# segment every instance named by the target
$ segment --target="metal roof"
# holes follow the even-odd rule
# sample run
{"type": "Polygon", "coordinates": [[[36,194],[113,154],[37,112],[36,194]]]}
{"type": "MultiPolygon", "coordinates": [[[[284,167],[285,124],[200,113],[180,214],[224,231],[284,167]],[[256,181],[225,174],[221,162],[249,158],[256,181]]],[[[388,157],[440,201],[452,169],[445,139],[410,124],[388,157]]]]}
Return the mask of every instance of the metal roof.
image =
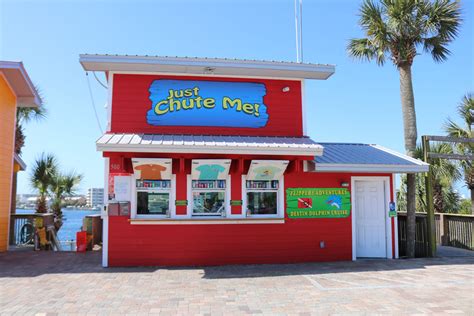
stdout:
{"type": "Polygon", "coordinates": [[[6,80],[7,80],[8,84],[13,90],[17,98],[17,107],[37,107],[41,105],[41,99],[36,90],[33,84],[26,71],[22,62],[8,61],[0,61],[0,75],[3,75],[6,80]]]}
{"type": "Polygon", "coordinates": [[[335,172],[381,172],[396,173],[427,172],[429,165],[426,163],[397,152],[378,145],[366,144],[342,143],[318,143],[324,147],[324,151],[322,156],[315,157],[315,171],[328,172],[330,171],[335,172]]]}
{"type": "Polygon", "coordinates": [[[228,136],[182,135],[148,134],[119,134],[109,133],[103,135],[96,143],[97,151],[120,152],[144,152],[167,153],[196,153],[219,154],[242,154],[275,155],[310,156],[317,156],[322,154],[323,147],[307,137],[275,137],[253,136],[228,136]]]}
{"type": "Polygon", "coordinates": [[[22,159],[17,153],[14,153],[14,162],[16,162],[19,166],[20,167],[20,171],[24,171],[26,168],[27,167],[25,162],[22,159]]]}
{"type": "Polygon", "coordinates": [[[107,71],[136,73],[138,72],[201,75],[226,76],[261,77],[303,79],[319,79],[324,80],[330,77],[335,71],[335,65],[272,61],[253,60],[241,59],[211,58],[158,56],[117,55],[81,54],[79,60],[85,71],[107,71]]]}

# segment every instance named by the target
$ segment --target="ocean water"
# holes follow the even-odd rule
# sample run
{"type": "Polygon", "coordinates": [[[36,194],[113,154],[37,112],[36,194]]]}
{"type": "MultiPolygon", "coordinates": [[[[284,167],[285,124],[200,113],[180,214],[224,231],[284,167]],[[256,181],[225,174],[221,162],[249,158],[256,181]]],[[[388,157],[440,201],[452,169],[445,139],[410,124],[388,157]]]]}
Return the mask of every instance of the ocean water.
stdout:
{"type": "MultiPolygon", "coordinates": [[[[63,209],[63,225],[59,231],[58,236],[59,240],[63,243],[67,241],[76,241],[76,232],[80,231],[83,223],[83,218],[88,215],[99,214],[101,211],[94,210],[72,209],[63,209]]],[[[16,212],[18,214],[30,214],[36,212],[32,209],[17,209],[16,212]]]]}

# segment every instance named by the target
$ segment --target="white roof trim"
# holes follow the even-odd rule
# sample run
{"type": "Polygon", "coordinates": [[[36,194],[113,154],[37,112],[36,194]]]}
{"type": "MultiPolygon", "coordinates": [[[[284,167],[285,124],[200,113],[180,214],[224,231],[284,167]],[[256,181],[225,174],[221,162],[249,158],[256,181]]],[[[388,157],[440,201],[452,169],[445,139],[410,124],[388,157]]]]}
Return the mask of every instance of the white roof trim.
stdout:
{"type": "Polygon", "coordinates": [[[315,163],[315,169],[311,172],[357,172],[380,173],[419,173],[428,172],[429,168],[429,165],[399,165],[391,164],[393,165],[379,164],[341,164],[319,163],[315,163]]]}
{"type": "Polygon", "coordinates": [[[379,145],[374,144],[370,146],[391,154],[398,157],[411,162],[417,165],[421,166],[425,166],[429,167],[429,164],[418,159],[410,157],[410,156],[402,154],[393,150],[387,148],[379,145]]]}
{"type": "Polygon", "coordinates": [[[17,106],[22,107],[37,107],[41,105],[41,100],[22,62],[4,61],[0,61],[0,72],[6,80],[10,87],[16,95],[17,99],[17,106]],[[18,73],[20,76],[10,73],[12,70],[18,73]],[[29,93],[25,93],[25,87],[28,92],[29,93]]]}
{"type": "Polygon", "coordinates": [[[17,153],[14,153],[14,159],[16,163],[20,166],[20,170],[23,171],[27,168],[27,165],[26,164],[22,159],[17,153]]]}
{"type": "Polygon", "coordinates": [[[331,65],[285,62],[229,59],[213,58],[201,58],[179,57],[157,56],[139,56],[117,55],[99,55],[81,54],[79,60],[85,71],[112,71],[176,73],[194,75],[213,75],[256,76],[280,78],[285,78],[316,79],[324,80],[330,77],[335,71],[335,66],[331,65]]]}
{"type": "Polygon", "coordinates": [[[227,141],[216,136],[214,141],[206,141],[201,136],[185,135],[179,135],[184,138],[175,140],[176,135],[157,135],[161,139],[155,140],[154,135],[148,134],[104,134],[96,143],[96,147],[98,151],[112,152],[141,152],[164,153],[188,153],[221,154],[230,154],[241,155],[245,154],[254,155],[278,155],[301,156],[320,156],[323,152],[323,146],[313,143],[312,144],[291,142],[292,139],[297,140],[301,138],[274,137],[259,137],[225,136],[231,138],[235,137],[235,140],[227,141]],[[281,142],[272,142],[272,139],[281,139],[281,142]]]}

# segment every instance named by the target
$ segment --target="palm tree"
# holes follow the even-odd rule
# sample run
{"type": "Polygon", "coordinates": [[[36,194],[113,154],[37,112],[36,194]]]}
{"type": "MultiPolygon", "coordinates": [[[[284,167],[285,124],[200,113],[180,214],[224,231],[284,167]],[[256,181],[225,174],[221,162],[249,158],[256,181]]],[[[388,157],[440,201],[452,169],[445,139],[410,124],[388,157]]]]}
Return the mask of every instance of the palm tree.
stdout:
{"type": "Polygon", "coordinates": [[[82,179],[83,176],[72,171],[72,172],[65,174],[58,172],[54,173],[49,185],[49,188],[51,192],[52,200],[51,209],[55,215],[56,221],[55,221],[57,231],[61,227],[62,223],[62,211],[61,209],[63,205],[65,196],[74,194],[75,189],[82,179]]]}
{"type": "MultiPolygon", "coordinates": [[[[461,20],[459,2],[447,0],[381,0],[378,4],[371,0],[366,0],[361,6],[359,23],[365,33],[366,38],[351,39],[348,48],[349,55],[362,60],[375,60],[378,65],[382,66],[388,57],[399,71],[400,91],[404,128],[405,149],[408,155],[413,157],[416,149],[417,135],[416,118],[411,68],[414,60],[421,50],[430,53],[436,62],[443,62],[450,54],[447,45],[456,38],[461,20]]],[[[407,257],[414,257],[415,247],[415,210],[416,178],[414,174],[407,174],[407,257]]]]}
{"type": "MultiPolygon", "coordinates": [[[[474,98],[472,94],[467,94],[463,99],[457,110],[459,115],[465,123],[464,127],[460,126],[452,120],[448,119],[445,129],[448,135],[452,137],[465,138],[474,138],[474,134],[472,129],[474,122],[474,98]]],[[[465,182],[470,191],[471,199],[471,213],[474,214],[474,164],[472,160],[462,160],[460,162],[463,172],[465,182]]],[[[460,143],[454,147],[461,154],[470,155],[474,155],[474,143],[460,143]]]]}
{"type": "MultiPolygon", "coordinates": [[[[454,212],[459,208],[456,204],[460,198],[458,194],[456,194],[453,188],[453,184],[457,181],[461,179],[461,174],[456,164],[449,160],[436,158],[432,158],[430,162],[432,170],[433,196],[435,212],[441,213],[446,212],[454,212]]],[[[418,175],[416,183],[416,210],[426,212],[426,194],[424,182],[424,176],[418,175]]],[[[443,143],[436,143],[430,147],[430,152],[442,154],[452,154],[453,152],[452,148],[449,144],[443,143]]],[[[421,159],[423,158],[423,149],[419,144],[415,151],[414,158],[421,159]]],[[[406,207],[406,201],[405,197],[399,196],[398,199],[399,207],[406,207]]],[[[402,182],[403,192],[406,192],[406,177],[404,177],[402,182]]]]}
{"type": "Polygon", "coordinates": [[[17,110],[16,128],[15,141],[15,153],[20,155],[22,150],[24,146],[26,137],[24,133],[24,124],[29,122],[33,120],[40,120],[45,118],[47,114],[47,111],[44,106],[44,100],[42,96],[41,92],[39,88],[35,86],[37,92],[40,99],[40,106],[34,108],[28,107],[18,107],[17,110]]]}
{"type": "Polygon", "coordinates": [[[32,173],[30,176],[30,182],[33,188],[35,188],[38,192],[39,196],[36,202],[36,212],[41,213],[47,213],[47,205],[46,201],[48,196],[48,190],[54,176],[57,172],[58,167],[56,159],[54,155],[42,153],[40,157],[36,159],[34,164],[32,173]]]}

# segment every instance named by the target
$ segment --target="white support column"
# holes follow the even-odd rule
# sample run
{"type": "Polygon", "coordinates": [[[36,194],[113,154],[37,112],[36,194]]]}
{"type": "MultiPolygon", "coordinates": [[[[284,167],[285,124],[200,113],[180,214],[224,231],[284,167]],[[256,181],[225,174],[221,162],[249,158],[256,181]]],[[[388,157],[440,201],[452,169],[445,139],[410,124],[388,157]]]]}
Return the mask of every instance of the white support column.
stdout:
{"type": "MultiPolygon", "coordinates": [[[[108,210],[103,208],[101,212],[101,217],[103,220],[102,243],[102,267],[108,267],[108,250],[109,228],[109,221],[108,210]]],[[[105,158],[104,161],[104,206],[108,206],[108,189],[109,167],[110,162],[109,158],[105,158]]]]}
{"type": "MultiPolygon", "coordinates": [[[[395,259],[398,259],[399,257],[399,252],[398,237],[399,239],[398,232],[398,215],[394,217],[394,232],[395,244],[394,242],[395,248],[395,259]]],[[[393,188],[393,193],[392,191],[393,197],[393,201],[395,204],[395,210],[397,210],[397,205],[396,186],[396,179],[395,174],[392,174],[393,188]]]]}

